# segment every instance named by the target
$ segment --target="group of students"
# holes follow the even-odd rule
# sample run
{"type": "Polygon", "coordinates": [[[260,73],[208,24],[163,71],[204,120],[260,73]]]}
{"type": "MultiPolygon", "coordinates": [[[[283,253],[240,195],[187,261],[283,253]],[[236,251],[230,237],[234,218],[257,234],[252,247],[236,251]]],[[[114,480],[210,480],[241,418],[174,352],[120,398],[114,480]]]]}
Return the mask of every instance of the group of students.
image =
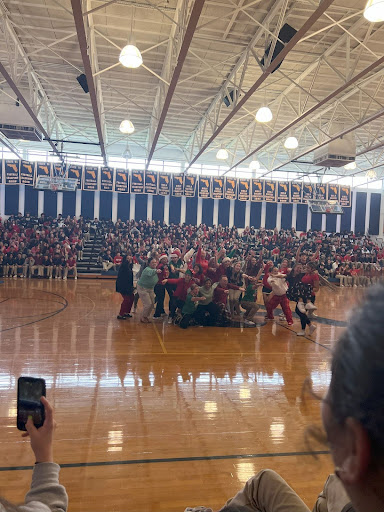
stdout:
{"type": "Polygon", "coordinates": [[[258,256],[252,249],[244,261],[227,256],[225,249],[221,248],[211,258],[203,246],[203,241],[199,239],[197,250],[191,249],[182,252],[178,249],[171,249],[170,254],[152,252],[147,260],[143,260],[139,257],[125,256],[121,265],[116,282],[116,290],[124,297],[117,319],[122,320],[131,317],[131,309],[140,297],[143,305],[140,321],[145,324],[150,322],[149,316],[154,307],[154,320],[167,316],[164,305],[167,293],[169,300],[168,322],[177,324],[183,329],[192,324],[203,326],[224,326],[241,321],[244,325],[254,326],[256,321],[255,316],[260,307],[257,303],[259,287],[261,287],[267,320],[274,320],[274,310],[280,305],[283,311],[281,317],[286,319],[289,326],[294,325],[289,301],[294,301],[301,325],[298,335],[303,336],[308,326],[308,334],[312,334],[316,328],[312,321],[316,308],[315,303],[316,295],[319,290],[319,275],[316,269],[319,253],[312,254],[312,261],[308,261],[308,255],[301,252],[302,246],[298,248],[294,265],[285,258],[276,266],[271,259],[264,263],[263,252],[258,256]],[[135,297],[135,281],[137,282],[135,297]]]}
{"type": "Polygon", "coordinates": [[[51,279],[67,279],[68,275],[72,275],[77,280],[77,259],[81,260],[83,256],[84,238],[84,231],[86,224],[83,219],[65,218],[59,215],[56,219],[46,219],[43,213],[38,219],[27,214],[23,216],[19,214],[15,216],[11,216],[6,220],[0,219],[0,276],[4,278],[29,278],[33,277],[51,279]]]}
{"type": "MultiPolygon", "coordinates": [[[[370,289],[362,305],[350,318],[346,329],[337,341],[332,356],[330,384],[326,395],[321,404],[323,426],[335,468],[333,474],[329,476],[323,490],[317,499],[312,512],[382,512],[384,505],[384,398],[382,390],[384,386],[384,347],[382,341],[384,326],[384,318],[376,314],[384,304],[384,288],[382,284],[370,289]]],[[[26,424],[27,431],[35,457],[31,488],[22,506],[15,506],[0,497],[0,512],[66,512],[68,505],[68,498],[65,488],[59,482],[59,467],[54,461],[52,448],[54,427],[53,411],[48,401],[42,396],[45,413],[44,425],[39,429],[35,428],[31,418],[26,424]]],[[[291,487],[274,471],[262,470],[248,481],[243,489],[223,506],[219,512],[309,512],[309,509],[291,487]]],[[[211,507],[188,507],[186,511],[212,512],[211,507]]]]}

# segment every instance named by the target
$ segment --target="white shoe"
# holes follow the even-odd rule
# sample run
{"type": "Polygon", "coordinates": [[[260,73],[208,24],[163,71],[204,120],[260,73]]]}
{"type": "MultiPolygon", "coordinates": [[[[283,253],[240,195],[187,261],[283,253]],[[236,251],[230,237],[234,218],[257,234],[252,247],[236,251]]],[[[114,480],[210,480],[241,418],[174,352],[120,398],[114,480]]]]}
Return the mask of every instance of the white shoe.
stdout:
{"type": "Polygon", "coordinates": [[[63,280],[67,280],[66,276],[65,278],[64,276],[63,280]]]}
{"type": "Polygon", "coordinates": [[[319,315],[315,314],[313,310],[312,311],[308,311],[308,317],[311,318],[317,318],[318,316],[319,315]]]}
{"type": "Polygon", "coordinates": [[[17,275],[14,275],[13,278],[16,279],[17,279],[17,275]]]}
{"type": "Polygon", "coordinates": [[[314,311],[318,309],[312,302],[308,302],[305,307],[306,310],[310,311],[314,311]]]}
{"type": "Polygon", "coordinates": [[[49,276],[49,279],[52,279],[52,276],[49,276]]]}
{"type": "Polygon", "coordinates": [[[340,287],[344,287],[344,285],[342,284],[340,284],[340,287]]]}
{"type": "Polygon", "coordinates": [[[317,325],[313,324],[312,323],[309,327],[309,334],[312,335],[317,328],[317,325]]]}
{"type": "Polygon", "coordinates": [[[77,276],[73,279],[77,280],[78,279],[77,276]]]}
{"type": "Polygon", "coordinates": [[[305,314],[306,312],[305,306],[303,302],[298,302],[297,305],[298,309],[301,313],[305,314]]]}
{"type": "Polygon", "coordinates": [[[254,325],[255,323],[251,321],[244,319],[243,321],[244,325],[254,325]]]}
{"type": "Polygon", "coordinates": [[[305,336],[305,332],[306,331],[302,330],[297,332],[297,336],[305,336]]]}
{"type": "Polygon", "coordinates": [[[170,316],[168,319],[168,324],[172,324],[173,322],[173,320],[170,316]]]}
{"type": "Polygon", "coordinates": [[[353,285],[354,288],[358,288],[357,287],[356,283],[355,285],[353,285]]]}

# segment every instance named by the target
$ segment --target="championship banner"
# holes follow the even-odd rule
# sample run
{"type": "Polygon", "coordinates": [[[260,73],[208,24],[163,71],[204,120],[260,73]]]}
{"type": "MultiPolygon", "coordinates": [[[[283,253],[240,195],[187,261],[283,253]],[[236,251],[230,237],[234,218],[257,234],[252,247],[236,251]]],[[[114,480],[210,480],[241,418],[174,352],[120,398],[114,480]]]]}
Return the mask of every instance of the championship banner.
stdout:
{"type": "Polygon", "coordinates": [[[327,188],[325,184],[316,184],[315,187],[315,191],[314,198],[320,200],[326,200],[327,192],[327,188]]]}
{"type": "Polygon", "coordinates": [[[339,202],[340,200],[340,187],[338,184],[334,184],[328,183],[327,186],[327,200],[330,201],[335,201],[339,202]]]}
{"type": "Polygon", "coordinates": [[[35,166],[34,162],[31,162],[22,160],[20,164],[20,183],[23,184],[31,186],[35,185],[34,184],[34,174],[35,166]]]}
{"type": "Polygon", "coordinates": [[[165,196],[170,195],[170,183],[171,179],[170,174],[159,173],[158,178],[158,194],[162,196],[165,196]]]}
{"type": "Polygon", "coordinates": [[[116,192],[125,193],[129,193],[129,174],[127,170],[123,169],[116,169],[115,172],[115,178],[114,191],[116,192]]]}
{"type": "Polygon", "coordinates": [[[290,198],[292,203],[301,203],[302,201],[302,182],[296,182],[292,181],[294,182],[290,182],[290,198]]]}
{"type": "Polygon", "coordinates": [[[99,168],[96,166],[86,166],[84,170],[83,186],[83,190],[88,191],[94,191],[98,190],[98,176],[99,168]]]}
{"type": "Polygon", "coordinates": [[[225,190],[224,188],[225,194],[225,198],[231,200],[232,200],[236,199],[237,195],[237,179],[235,178],[225,177],[225,190]]]}
{"type": "Polygon", "coordinates": [[[282,203],[288,203],[290,202],[289,183],[290,182],[284,181],[279,181],[277,184],[277,202],[282,203]]]}
{"type": "Polygon", "coordinates": [[[100,191],[113,191],[113,181],[114,169],[109,167],[102,167],[101,170],[100,191]]]}
{"type": "Polygon", "coordinates": [[[250,181],[249,179],[245,179],[239,178],[238,181],[238,199],[241,201],[248,201],[250,198],[250,181]]]}
{"type": "Polygon", "coordinates": [[[258,179],[253,178],[251,181],[251,201],[256,202],[262,202],[264,199],[264,180],[258,179]]]}
{"type": "Polygon", "coordinates": [[[65,170],[65,168],[62,163],[56,163],[52,164],[52,173],[53,177],[57,177],[64,178],[66,173],[65,170]]]}
{"type": "Polygon", "coordinates": [[[172,174],[172,196],[178,197],[182,197],[183,196],[184,188],[184,173],[180,173],[182,174],[172,174]]]}
{"type": "Polygon", "coordinates": [[[51,177],[51,163],[37,163],[36,166],[36,175],[37,177],[41,176],[46,177],[51,177]]]}
{"type": "Polygon", "coordinates": [[[148,194],[157,194],[158,182],[158,174],[160,173],[153,171],[146,171],[145,174],[145,193],[148,194]]]}
{"type": "Polygon", "coordinates": [[[279,182],[273,181],[269,181],[265,180],[264,191],[265,202],[276,202],[277,190],[277,183],[279,182]]]}
{"type": "Polygon", "coordinates": [[[77,179],[77,188],[81,188],[82,181],[83,167],[82,165],[69,164],[67,170],[67,177],[73,179],[77,179]]]}
{"type": "Polygon", "coordinates": [[[137,193],[141,194],[144,193],[144,170],[133,170],[131,174],[131,193],[137,193]]]}
{"type": "Polygon", "coordinates": [[[5,184],[19,184],[19,170],[20,160],[4,160],[4,166],[5,184]]]}
{"type": "Polygon", "coordinates": [[[309,200],[312,200],[314,195],[314,188],[312,184],[307,183],[303,183],[302,201],[305,203],[306,202],[309,200]]]}
{"type": "Polygon", "coordinates": [[[351,207],[351,190],[349,186],[345,186],[341,185],[340,188],[340,203],[342,207],[351,207]]]}
{"type": "Polygon", "coordinates": [[[197,177],[194,175],[186,175],[184,181],[184,196],[187,197],[195,197],[196,187],[197,177]]]}
{"type": "Polygon", "coordinates": [[[215,199],[223,199],[224,197],[224,178],[220,177],[212,177],[212,198],[215,199]]]}
{"type": "Polygon", "coordinates": [[[198,197],[201,198],[211,198],[211,177],[209,176],[199,176],[198,185],[198,197]]]}

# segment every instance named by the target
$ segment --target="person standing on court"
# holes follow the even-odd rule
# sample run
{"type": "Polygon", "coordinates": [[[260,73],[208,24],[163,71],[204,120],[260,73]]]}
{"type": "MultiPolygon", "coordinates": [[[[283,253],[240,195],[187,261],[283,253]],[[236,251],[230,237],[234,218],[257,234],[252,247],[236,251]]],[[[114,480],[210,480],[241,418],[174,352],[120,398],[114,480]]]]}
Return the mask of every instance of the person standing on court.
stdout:
{"type": "Polygon", "coordinates": [[[150,313],[154,306],[154,300],[155,296],[154,289],[158,281],[158,275],[163,271],[156,268],[157,264],[157,260],[153,258],[149,262],[149,264],[143,271],[139,280],[137,284],[137,290],[140,298],[143,304],[143,308],[140,320],[143,323],[151,323],[148,317],[150,313]]]}
{"type": "Polygon", "coordinates": [[[122,295],[123,299],[117,319],[120,320],[124,320],[133,316],[130,313],[134,300],[133,287],[133,271],[132,269],[133,265],[131,256],[124,256],[121,264],[119,268],[118,275],[116,281],[116,291],[122,295]]]}

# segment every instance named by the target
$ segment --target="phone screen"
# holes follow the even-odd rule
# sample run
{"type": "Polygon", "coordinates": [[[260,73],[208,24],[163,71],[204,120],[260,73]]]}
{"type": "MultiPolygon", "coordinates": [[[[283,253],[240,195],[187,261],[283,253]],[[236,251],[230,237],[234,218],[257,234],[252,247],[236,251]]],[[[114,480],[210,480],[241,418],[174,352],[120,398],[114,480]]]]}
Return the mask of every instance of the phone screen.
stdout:
{"type": "Polygon", "coordinates": [[[20,377],[18,381],[18,391],[17,414],[17,429],[26,431],[25,424],[28,420],[28,416],[32,416],[33,421],[35,426],[38,428],[42,426],[44,422],[44,407],[40,400],[42,396],[45,396],[46,392],[44,379],[40,379],[28,377],[20,377]]]}

